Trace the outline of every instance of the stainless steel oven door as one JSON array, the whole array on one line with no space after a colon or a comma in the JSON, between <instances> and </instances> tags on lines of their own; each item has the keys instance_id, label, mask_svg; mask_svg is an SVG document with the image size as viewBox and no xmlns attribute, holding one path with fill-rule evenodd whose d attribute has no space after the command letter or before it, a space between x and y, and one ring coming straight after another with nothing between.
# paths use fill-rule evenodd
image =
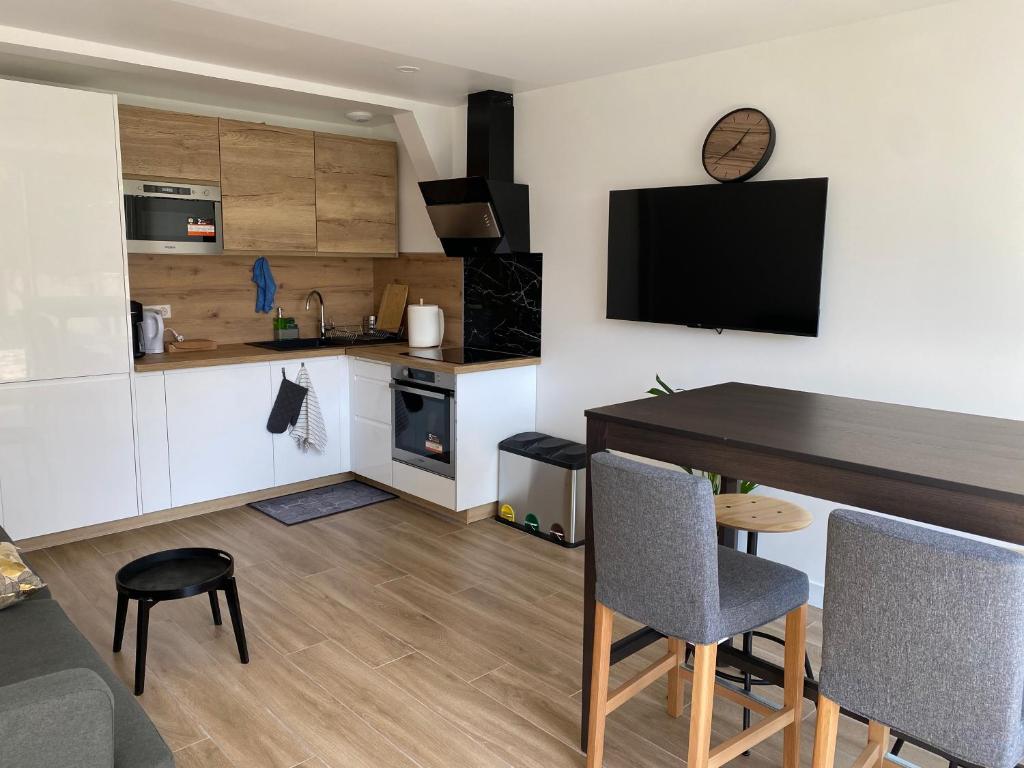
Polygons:
<instances>
[{"instance_id":1,"label":"stainless steel oven door","mask_svg":"<svg viewBox=\"0 0 1024 768\"><path fill-rule=\"evenodd\" d=\"M424 470L454 479L456 449L455 394L452 390L397 379L391 383L392 437L392 458Z\"/></svg>"}]
</instances>

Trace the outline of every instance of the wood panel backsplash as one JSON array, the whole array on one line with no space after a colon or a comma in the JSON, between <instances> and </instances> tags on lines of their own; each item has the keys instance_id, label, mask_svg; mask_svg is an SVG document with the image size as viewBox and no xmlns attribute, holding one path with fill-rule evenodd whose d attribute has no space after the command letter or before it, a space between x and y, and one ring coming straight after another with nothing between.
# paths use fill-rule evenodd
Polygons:
<instances>
[{"instance_id":1,"label":"wood panel backsplash","mask_svg":"<svg viewBox=\"0 0 1024 768\"><path fill-rule=\"evenodd\" d=\"M308 313L304 308L306 294L315 287L324 295L327 318L338 324L358 324L369 314L376 314L386 283L399 282L409 286L409 302L437 303L444 311L446 323L445 345L460 345L463 339L463 260L438 253L403 253L397 258L356 258L320 257L308 254L266 255L278 287L274 305L282 307L286 316L296 317L303 338L318 334L318 309L315 300ZM221 255L129 254L130 297L146 305L171 304L172 316L165 324L188 338L210 338L222 344L269 340L273 336L271 315L255 313L256 286L251 282L251 267L258 253L226 253Z\"/></svg>"},{"instance_id":2,"label":"wood panel backsplash","mask_svg":"<svg viewBox=\"0 0 1024 768\"><path fill-rule=\"evenodd\" d=\"M374 307L379 307L384 288L390 281L409 285L408 303L418 303L421 297L425 303L438 304L444 313L446 328L443 343L449 347L463 344L463 259L448 257L441 253L403 253L394 259L373 259L373 269Z\"/></svg>"},{"instance_id":3,"label":"wood panel backsplash","mask_svg":"<svg viewBox=\"0 0 1024 768\"><path fill-rule=\"evenodd\" d=\"M208 338L223 344L268 340L273 337L272 318L280 305L285 315L296 318L302 337L314 337L318 334L319 308L314 300L308 313L304 307L306 294L315 287L323 294L327 318L338 324L360 324L364 317L375 312L374 286L375 258L319 257L311 254L267 255L277 287L274 313L260 314L255 312L256 286L251 281L251 270L258 253L226 254L220 255L155 255L129 254L130 297L146 305L171 304L172 316L165 324L188 338Z\"/></svg>"}]
</instances>

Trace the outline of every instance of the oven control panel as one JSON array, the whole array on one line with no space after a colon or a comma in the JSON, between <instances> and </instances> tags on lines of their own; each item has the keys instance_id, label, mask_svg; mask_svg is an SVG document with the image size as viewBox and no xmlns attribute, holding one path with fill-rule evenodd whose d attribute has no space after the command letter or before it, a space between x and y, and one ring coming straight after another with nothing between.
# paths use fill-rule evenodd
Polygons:
<instances>
[{"instance_id":1,"label":"oven control panel","mask_svg":"<svg viewBox=\"0 0 1024 768\"><path fill-rule=\"evenodd\" d=\"M455 378L454 374L410 367L400 363L393 363L391 373L394 381L414 386L420 384L429 387L451 391L455 391Z\"/></svg>"},{"instance_id":2,"label":"oven control panel","mask_svg":"<svg viewBox=\"0 0 1024 768\"><path fill-rule=\"evenodd\" d=\"M404 367L402 370L402 378L412 381L416 381L435 385L437 376L436 372Z\"/></svg>"}]
</instances>

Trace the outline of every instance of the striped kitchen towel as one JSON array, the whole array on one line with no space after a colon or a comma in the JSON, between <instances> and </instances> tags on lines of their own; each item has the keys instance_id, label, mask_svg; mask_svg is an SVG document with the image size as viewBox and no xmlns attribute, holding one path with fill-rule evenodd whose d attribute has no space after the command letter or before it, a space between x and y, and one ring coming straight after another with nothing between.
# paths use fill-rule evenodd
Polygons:
<instances>
[{"instance_id":1,"label":"striped kitchen towel","mask_svg":"<svg viewBox=\"0 0 1024 768\"><path fill-rule=\"evenodd\" d=\"M317 396L307 369L303 363L296 378L296 383L308 390L300 410L296 423L290 434L298 446L303 452L307 452L311 447L322 454L325 450L327 445L327 436L324 423Z\"/></svg>"}]
</instances>

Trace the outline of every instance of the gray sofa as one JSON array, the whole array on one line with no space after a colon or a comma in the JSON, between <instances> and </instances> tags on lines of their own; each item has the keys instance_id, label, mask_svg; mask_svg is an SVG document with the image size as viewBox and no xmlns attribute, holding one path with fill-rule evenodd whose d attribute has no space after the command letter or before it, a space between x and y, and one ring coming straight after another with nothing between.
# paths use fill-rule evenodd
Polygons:
<instances>
[{"instance_id":1,"label":"gray sofa","mask_svg":"<svg viewBox=\"0 0 1024 768\"><path fill-rule=\"evenodd\" d=\"M0 612L0 768L174 768L172 753L138 702L75 627L47 590L41 590L29 599ZM0 527L0 540L11 540ZM24 559L31 565L31 554Z\"/></svg>"}]
</instances>

